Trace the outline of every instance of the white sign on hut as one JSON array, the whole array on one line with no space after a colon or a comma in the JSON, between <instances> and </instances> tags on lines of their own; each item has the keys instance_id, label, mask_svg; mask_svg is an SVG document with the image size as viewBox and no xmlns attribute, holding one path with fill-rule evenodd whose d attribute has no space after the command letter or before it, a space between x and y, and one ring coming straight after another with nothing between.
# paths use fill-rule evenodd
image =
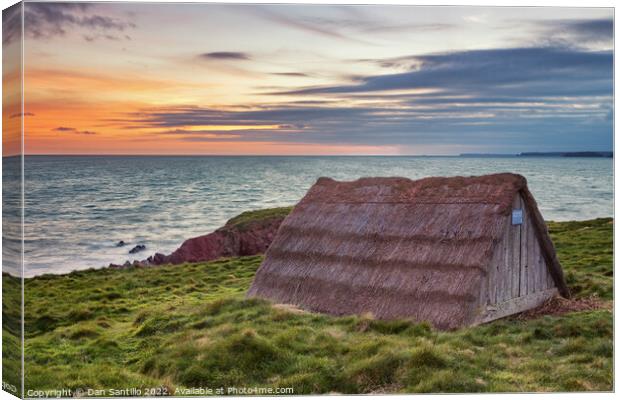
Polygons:
<instances>
[{"instance_id":1,"label":"white sign on hut","mask_svg":"<svg viewBox=\"0 0 620 400\"><path fill-rule=\"evenodd\" d=\"M515 174L497 174L477 177L429 178L414 181L403 178L364 178L351 182L341 182L321 177L283 222L257 273L248 295L295 305L309 310L336 315L371 313L378 319L409 319L428 322L441 330L479 324L533 308L558 293L568 298L569 293L546 226L523 177Z\"/></svg>"}]
</instances>

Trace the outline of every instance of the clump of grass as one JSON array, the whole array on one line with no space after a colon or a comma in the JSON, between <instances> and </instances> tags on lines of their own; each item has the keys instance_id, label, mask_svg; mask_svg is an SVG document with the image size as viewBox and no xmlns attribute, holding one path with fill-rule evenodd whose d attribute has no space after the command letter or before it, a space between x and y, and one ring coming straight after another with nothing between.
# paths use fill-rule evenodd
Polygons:
<instances>
[{"instance_id":1,"label":"clump of grass","mask_svg":"<svg viewBox=\"0 0 620 400\"><path fill-rule=\"evenodd\" d=\"M135 333L136 336L144 337L163 334L177 331L183 327L182 318L177 315L170 316L170 314L162 312L158 312L145 318L142 322L137 324L138 328ZM134 319L134 323L138 320L141 318Z\"/></svg>"},{"instance_id":2,"label":"clump of grass","mask_svg":"<svg viewBox=\"0 0 620 400\"><path fill-rule=\"evenodd\" d=\"M354 383L349 391L354 393L358 391L365 393L376 391L384 387L394 384L396 380L396 372L404 365L406 357L402 352L391 350L385 350L366 358L359 359L347 366L344 375L345 381Z\"/></svg>"},{"instance_id":3,"label":"clump of grass","mask_svg":"<svg viewBox=\"0 0 620 400\"><path fill-rule=\"evenodd\" d=\"M26 325L25 330L30 333L44 332L51 331L57 326L61 323L61 319L53 316L47 315L42 315Z\"/></svg>"},{"instance_id":4,"label":"clump of grass","mask_svg":"<svg viewBox=\"0 0 620 400\"><path fill-rule=\"evenodd\" d=\"M442 368L446 366L447 362L444 356L430 344L424 344L419 347L415 348L412 352L408 360L408 365L412 368L421 368L425 367L430 368Z\"/></svg>"},{"instance_id":5,"label":"clump of grass","mask_svg":"<svg viewBox=\"0 0 620 400\"><path fill-rule=\"evenodd\" d=\"M75 328L70 330L63 335L72 340L77 340L85 338L91 338L98 337L100 333L99 333L97 329L93 328L94 327L80 325Z\"/></svg>"},{"instance_id":6,"label":"clump of grass","mask_svg":"<svg viewBox=\"0 0 620 400\"><path fill-rule=\"evenodd\" d=\"M67 319L68 319L73 322L85 321L86 320L93 318L94 315L93 312L88 309L83 308L79 308L74 310L73 310L67 315Z\"/></svg>"},{"instance_id":7,"label":"clump of grass","mask_svg":"<svg viewBox=\"0 0 620 400\"><path fill-rule=\"evenodd\" d=\"M484 380L467 375L459 371L445 370L440 370L438 371L433 371L426 379L422 380L415 386L410 388L412 392L423 393L473 393L483 391L485 387Z\"/></svg>"}]
</instances>

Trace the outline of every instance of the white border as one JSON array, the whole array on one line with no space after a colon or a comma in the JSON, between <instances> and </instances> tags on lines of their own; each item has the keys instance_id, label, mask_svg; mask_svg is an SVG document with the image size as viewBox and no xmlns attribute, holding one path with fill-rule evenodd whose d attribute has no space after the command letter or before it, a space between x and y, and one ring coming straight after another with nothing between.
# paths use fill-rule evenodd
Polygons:
<instances>
[{"instance_id":1,"label":"white border","mask_svg":"<svg viewBox=\"0 0 620 400\"><path fill-rule=\"evenodd\" d=\"M508 7L512 6L525 7L602 7L615 8L616 2L611 0L568 1L552 0L526 1L504 0L448 0L444 1L430 0L419 1L403 0L395 0L385 1L381 0L367 1L338 0L334 1L326 0L304 1L299 0L277 1L229 0L225 3L268 4L280 3L301 4L364 4L397 5L457 6L465 6ZM493 397L500 396L504 399L519 399L544 396L545 399L589 399L589 400L614 398L614 393L552 393L548 394L510 394L450 395L387 395L381 396L392 399L406 399L415 397L417 399L435 399L439 397L450 396L450 398L466 398L471 399L475 396ZM615 190L619 182L620 178L615 172L620 164L616 156L614 162L614 220L618 221L618 210L616 206L620 197ZM614 271L615 269L615 255L620 249L620 245L616 240L618 233L618 226L614 223ZM191 3L187 1L172 0L164 1L142 0L135 0L132 2L157 3ZM615 367L617 363L618 352L614 350L614 384L618 381L618 371ZM17 2L12 0L0 0L0 4L3 10ZM614 306L614 344L618 343L618 332L615 328L616 314L617 310ZM0 390L0 400L16 398L6 392ZM618 298L620 290L616 284L615 273L614 275L614 299ZM234 398L263 400L267 398L278 398L276 397L230 397ZM614 155L617 151L615 137L617 121L614 117ZM618 101L615 95L616 82L614 78L614 109L617 109ZM222 3L217 1L203 1L193 3ZM24 105L23 84L22 79L22 113ZM320 398L326 396L302 396L306 398ZM614 62L614 77L619 66ZM125 1L109 0L104 2L112 3ZM22 134L22 155L24 150L24 142ZM617 38L617 29L614 33L614 42ZM24 201L23 194L23 181L22 184L22 206ZM23 257L22 259L22 277L23 275ZM22 61L23 59L23 45L22 41ZM23 309L22 311L22 328L23 326ZM68 3L73 0L63 0ZM23 78L23 61L22 63L22 76ZM22 164L22 179L23 177L23 162ZM1 256L1 242L0 244L0 258ZM22 295L22 308L23 306L23 293Z\"/></svg>"}]
</instances>

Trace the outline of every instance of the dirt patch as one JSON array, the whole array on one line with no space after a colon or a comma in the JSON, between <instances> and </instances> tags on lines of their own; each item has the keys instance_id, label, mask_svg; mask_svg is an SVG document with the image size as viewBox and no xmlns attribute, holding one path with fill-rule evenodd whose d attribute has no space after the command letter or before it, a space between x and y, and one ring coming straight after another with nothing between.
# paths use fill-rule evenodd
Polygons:
<instances>
[{"instance_id":1,"label":"dirt patch","mask_svg":"<svg viewBox=\"0 0 620 400\"><path fill-rule=\"evenodd\" d=\"M548 300L539 307L526 311L517 315L515 318L521 320L533 319L547 315L562 315L566 313L572 312L587 311L601 309L611 310L613 307L613 301L603 300L596 296L589 296L589 297L574 299L567 299L560 297L555 297Z\"/></svg>"}]
</instances>

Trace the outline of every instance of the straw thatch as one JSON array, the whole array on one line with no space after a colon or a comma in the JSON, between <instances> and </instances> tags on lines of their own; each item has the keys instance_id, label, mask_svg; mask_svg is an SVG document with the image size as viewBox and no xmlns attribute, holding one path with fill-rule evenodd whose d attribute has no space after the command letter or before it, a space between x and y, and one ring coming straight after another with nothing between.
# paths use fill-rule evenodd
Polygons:
<instances>
[{"instance_id":1,"label":"straw thatch","mask_svg":"<svg viewBox=\"0 0 620 400\"><path fill-rule=\"evenodd\" d=\"M496 245L501 239L513 200L520 191L534 220L545 258L560 292L567 295L565 283L543 220L522 176L511 174L499 174L479 177L430 178L414 181L403 178L364 178L351 182L341 182L321 177L283 222L256 276L247 296L266 298L276 302L294 304L306 309L337 315L370 313L380 319L403 318L430 322L438 328L451 328L468 324L472 319L482 280L485 276Z\"/></svg>"}]
</instances>

